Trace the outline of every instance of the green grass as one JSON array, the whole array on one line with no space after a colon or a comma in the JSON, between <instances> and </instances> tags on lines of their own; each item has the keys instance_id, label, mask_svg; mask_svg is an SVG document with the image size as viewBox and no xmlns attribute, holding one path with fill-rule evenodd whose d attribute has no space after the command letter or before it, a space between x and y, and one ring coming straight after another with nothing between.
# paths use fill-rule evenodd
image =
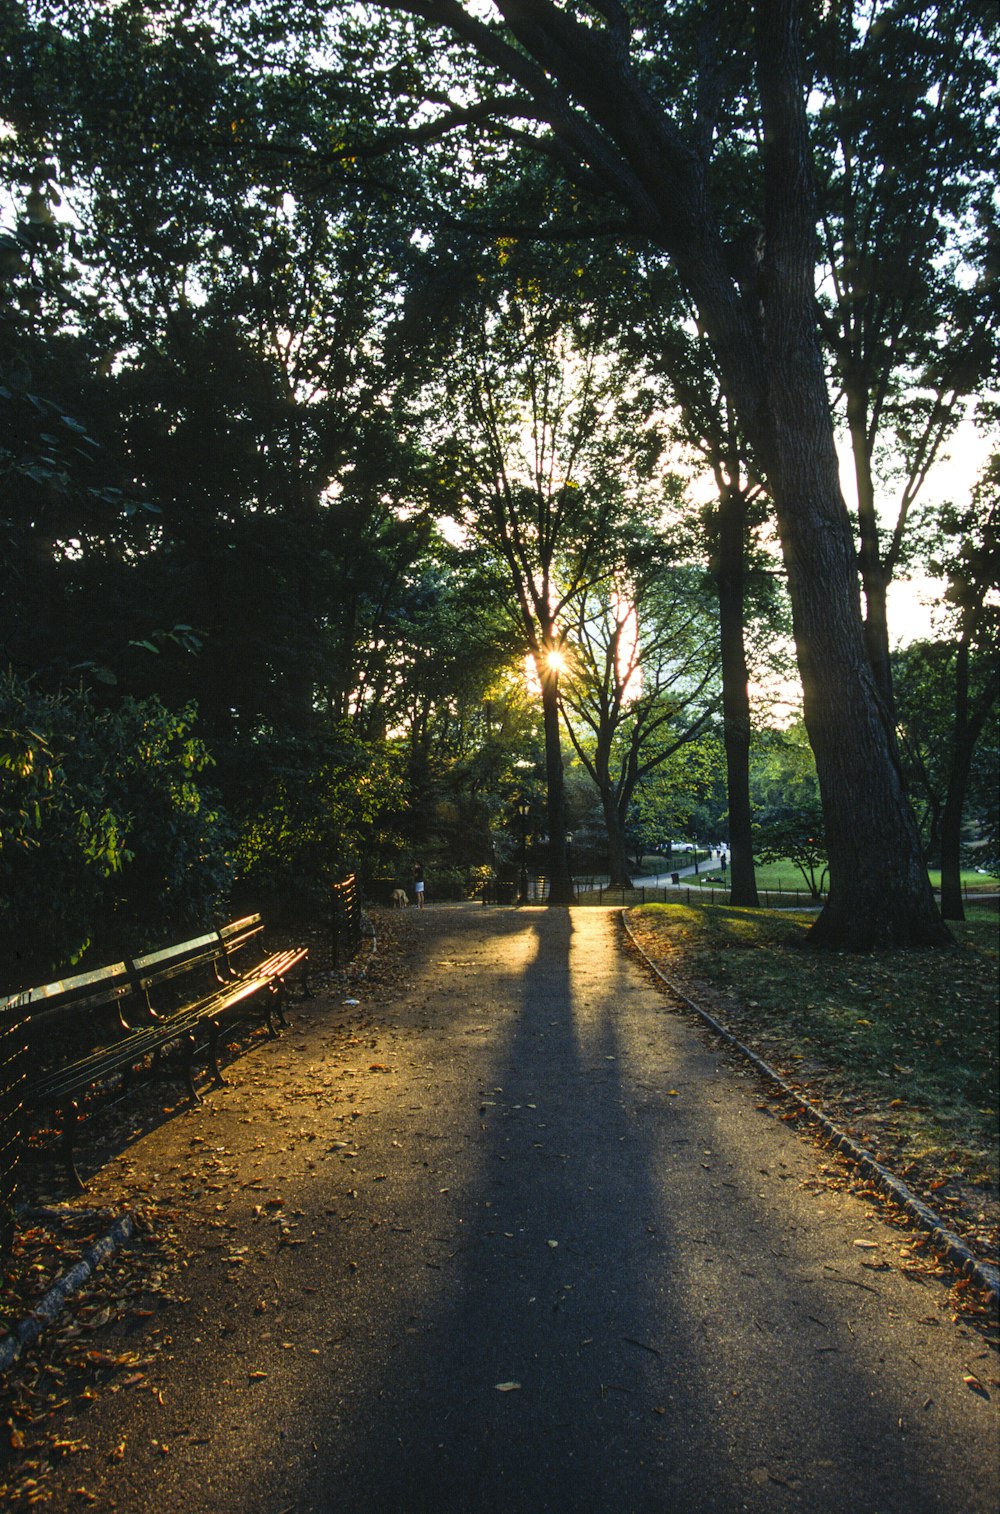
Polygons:
<instances>
[{"instance_id":1,"label":"green grass","mask_svg":"<svg viewBox=\"0 0 1000 1514\"><path fill-rule=\"evenodd\" d=\"M973 870L963 869L960 876L963 888L970 891L993 892L1000 890L1000 880L990 875L977 872ZM939 870L929 869L929 876L933 888L940 889L941 883L941 874Z\"/></svg>"},{"instance_id":2,"label":"green grass","mask_svg":"<svg viewBox=\"0 0 1000 1514\"><path fill-rule=\"evenodd\" d=\"M707 992L731 1030L792 1076L825 1107L844 1108L854 1126L872 1126L874 1142L899 1159L895 1166L995 1188L997 1182L998 1036L998 946L996 917L952 926L959 945L955 951L912 951L863 955L814 951L805 944L810 915L664 904L635 909L631 915L645 950L700 1003Z\"/></svg>"},{"instance_id":3,"label":"green grass","mask_svg":"<svg viewBox=\"0 0 1000 1514\"><path fill-rule=\"evenodd\" d=\"M808 893L808 883L792 861L780 861L775 863L755 863L755 870L758 888L764 890ZM723 873L716 862L711 866L701 865L701 874L685 876L682 881L685 886L712 887L707 878L722 879L728 888L729 868Z\"/></svg>"},{"instance_id":4,"label":"green grass","mask_svg":"<svg viewBox=\"0 0 1000 1514\"><path fill-rule=\"evenodd\" d=\"M795 891L808 892L808 886L802 874L791 860L783 860L772 863L756 863L755 870L758 888L762 890L791 892ZM972 892L994 893L1000 889L1000 880L971 870L963 870L961 874L962 886ZM711 867L703 866L699 876L687 876L682 880L685 886L711 888L708 877L718 880L722 877L728 887L728 868L724 875L716 863ZM935 889L940 889L940 871L928 870L931 883Z\"/></svg>"}]
</instances>

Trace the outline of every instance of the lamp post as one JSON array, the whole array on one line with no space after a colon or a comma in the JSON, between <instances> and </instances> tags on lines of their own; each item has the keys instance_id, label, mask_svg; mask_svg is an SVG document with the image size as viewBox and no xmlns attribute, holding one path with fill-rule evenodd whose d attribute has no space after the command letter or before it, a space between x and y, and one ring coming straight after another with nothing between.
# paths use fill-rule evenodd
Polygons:
<instances>
[{"instance_id":1,"label":"lamp post","mask_svg":"<svg viewBox=\"0 0 1000 1514\"><path fill-rule=\"evenodd\" d=\"M526 825L530 807L525 801L521 800L516 804L520 823L520 859L519 882L519 904L523 905L528 903L528 885L526 843Z\"/></svg>"}]
</instances>

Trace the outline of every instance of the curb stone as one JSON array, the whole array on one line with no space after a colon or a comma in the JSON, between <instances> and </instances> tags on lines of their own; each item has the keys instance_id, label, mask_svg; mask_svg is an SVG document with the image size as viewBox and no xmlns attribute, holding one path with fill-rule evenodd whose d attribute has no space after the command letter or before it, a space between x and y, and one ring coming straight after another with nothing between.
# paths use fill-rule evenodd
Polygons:
<instances>
[{"instance_id":1,"label":"curb stone","mask_svg":"<svg viewBox=\"0 0 1000 1514\"><path fill-rule=\"evenodd\" d=\"M973 1281L986 1293L993 1309L1000 1307L1000 1269L976 1257L965 1241L949 1228L935 1211L913 1193L905 1183L852 1138L710 1014L691 999L653 963L636 939L623 908L620 918L631 945L669 992L774 1085L823 1131L835 1149L899 1207L903 1210L919 1229L927 1233L936 1252L957 1268L961 1275Z\"/></svg>"},{"instance_id":2,"label":"curb stone","mask_svg":"<svg viewBox=\"0 0 1000 1514\"><path fill-rule=\"evenodd\" d=\"M135 1232L135 1222L132 1214L126 1214L116 1221L109 1231L89 1248L82 1258L60 1279L51 1287L28 1316L17 1324L10 1335L0 1342L0 1372L6 1371L41 1334L46 1326L52 1323L69 1299L87 1280L101 1263L114 1253Z\"/></svg>"}]
</instances>

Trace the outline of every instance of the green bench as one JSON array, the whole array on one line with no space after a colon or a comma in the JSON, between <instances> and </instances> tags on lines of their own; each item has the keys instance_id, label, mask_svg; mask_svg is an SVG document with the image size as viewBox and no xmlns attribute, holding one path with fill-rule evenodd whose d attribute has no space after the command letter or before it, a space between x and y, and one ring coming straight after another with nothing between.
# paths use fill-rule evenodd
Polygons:
<instances>
[{"instance_id":1,"label":"green bench","mask_svg":"<svg viewBox=\"0 0 1000 1514\"><path fill-rule=\"evenodd\" d=\"M25 1040L20 1098L25 1115L52 1115L62 1126L62 1154L68 1178L79 1190L83 1187L74 1159L74 1146L81 1119L81 1101L90 1091L125 1090L140 1071L158 1072L167 1056L178 1052L192 1105L200 1098L194 1082L195 1058L206 1053L216 1085L224 1082L217 1057L226 1032L242 1020L259 1018L271 1036L277 1035L275 1021L286 1025L284 1006L289 980L296 973L304 995L308 993L308 949L290 948L247 963L242 960L248 948L261 946L264 926L260 915L251 915L189 940L76 976L26 990L0 1001L0 1025L15 1027Z\"/></svg>"}]
</instances>

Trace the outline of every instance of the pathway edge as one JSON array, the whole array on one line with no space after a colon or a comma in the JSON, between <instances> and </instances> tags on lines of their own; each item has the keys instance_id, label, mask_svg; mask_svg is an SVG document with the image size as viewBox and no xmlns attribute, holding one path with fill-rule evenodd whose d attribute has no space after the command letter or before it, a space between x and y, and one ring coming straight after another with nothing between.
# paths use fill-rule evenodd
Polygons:
<instances>
[{"instance_id":1,"label":"pathway edge","mask_svg":"<svg viewBox=\"0 0 1000 1514\"><path fill-rule=\"evenodd\" d=\"M25 1349L39 1337L46 1326L52 1323L73 1294L86 1282L100 1264L113 1254L135 1232L135 1219L130 1213L118 1219L105 1235L95 1242L72 1268L52 1285L33 1310L13 1328L12 1333L0 1342L0 1373L8 1370L19 1358Z\"/></svg>"},{"instance_id":2,"label":"pathway edge","mask_svg":"<svg viewBox=\"0 0 1000 1514\"><path fill-rule=\"evenodd\" d=\"M708 1012L696 1003L654 963L636 939L627 917L627 910L621 909L620 919L632 947L654 974L677 999L796 1105L799 1110L820 1127L837 1151L905 1212L918 1228L927 1233L936 1252L948 1260L963 1276L975 1281L988 1296L993 1308L1000 1307L1000 1269L977 1257L964 1240L948 1228L940 1216L870 1152L840 1128L824 1113Z\"/></svg>"}]
</instances>

